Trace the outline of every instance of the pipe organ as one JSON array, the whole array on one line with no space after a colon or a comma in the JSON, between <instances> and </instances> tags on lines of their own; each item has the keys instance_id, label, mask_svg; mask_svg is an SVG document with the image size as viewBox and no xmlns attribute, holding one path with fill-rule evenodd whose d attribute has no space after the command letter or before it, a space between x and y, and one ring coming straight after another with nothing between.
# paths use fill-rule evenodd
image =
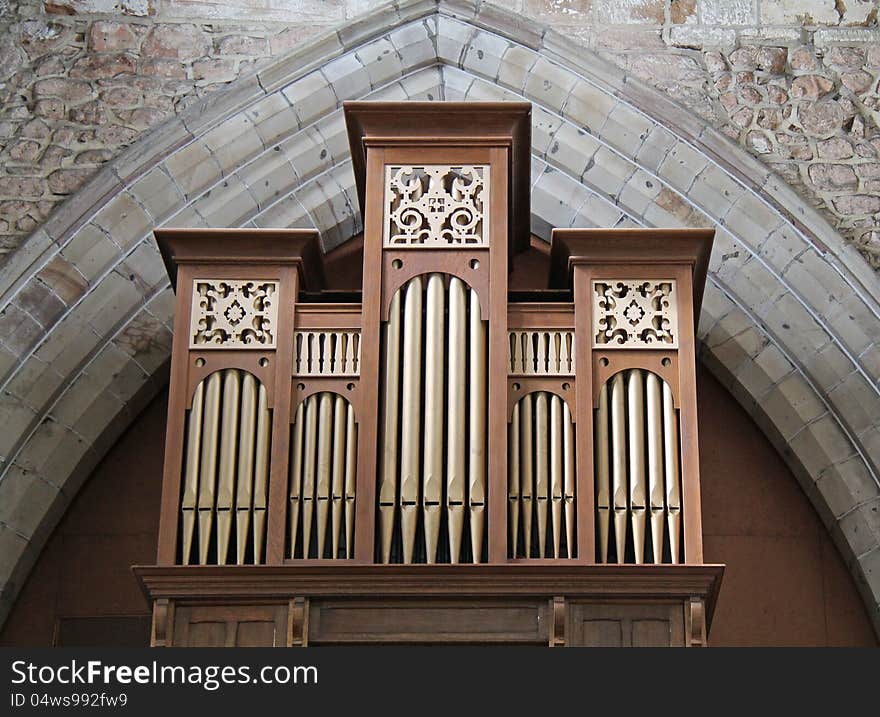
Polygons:
<instances>
[{"instance_id":1,"label":"pipe organ","mask_svg":"<svg viewBox=\"0 0 880 717\"><path fill-rule=\"evenodd\" d=\"M177 295L157 564L134 568L153 607L154 645L197 645L208 628L188 629L193 620L226 626L257 622L266 645L385 643L638 644L704 645L724 567L702 563L695 373L695 326L713 233L706 230L554 230L549 248L529 233L530 104L512 103L346 103L344 110L364 228L361 248L343 255L359 285L345 285L335 251L324 255L317 231L302 229L162 229L155 232Z\"/></svg>"}]
</instances>

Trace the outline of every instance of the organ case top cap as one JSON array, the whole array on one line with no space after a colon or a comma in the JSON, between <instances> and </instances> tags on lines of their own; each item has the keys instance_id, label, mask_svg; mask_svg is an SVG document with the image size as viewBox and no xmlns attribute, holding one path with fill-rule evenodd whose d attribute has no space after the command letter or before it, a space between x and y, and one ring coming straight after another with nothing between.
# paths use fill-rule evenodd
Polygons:
<instances>
[{"instance_id":1,"label":"organ case top cap","mask_svg":"<svg viewBox=\"0 0 880 717\"><path fill-rule=\"evenodd\" d=\"M411 146L421 141L426 145L439 143L467 146L476 140L510 147L508 203L508 219L513 253L528 250L530 236L531 102L384 102L350 101L343 104L360 207L364 212L366 191L366 159L367 143L374 141L393 144L395 140Z\"/></svg>"},{"instance_id":2,"label":"organ case top cap","mask_svg":"<svg viewBox=\"0 0 880 717\"><path fill-rule=\"evenodd\" d=\"M153 230L172 286L176 289L177 267L182 264L240 265L245 266L274 265L297 265L302 285L308 290L319 290L325 285L324 272L318 231L313 229L263 229L241 228L226 229L206 228L165 228Z\"/></svg>"},{"instance_id":3,"label":"organ case top cap","mask_svg":"<svg viewBox=\"0 0 880 717\"><path fill-rule=\"evenodd\" d=\"M578 264L602 265L607 264L626 264L636 267L640 265L690 265L693 273L693 296L695 323L699 315L715 230L699 228L675 229L636 228L612 229L593 228L588 229L567 228L552 230L551 248L550 288L569 288L573 267Z\"/></svg>"}]
</instances>

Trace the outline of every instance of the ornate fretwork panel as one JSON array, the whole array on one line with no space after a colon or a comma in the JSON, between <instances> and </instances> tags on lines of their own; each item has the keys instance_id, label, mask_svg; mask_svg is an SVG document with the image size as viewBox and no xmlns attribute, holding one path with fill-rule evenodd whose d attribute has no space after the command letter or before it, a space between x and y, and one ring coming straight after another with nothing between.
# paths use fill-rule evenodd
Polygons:
<instances>
[{"instance_id":1,"label":"ornate fretwork panel","mask_svg":"<svg viewBox=\"0 0 880 717\"><path fill-rule=\"evenodd\" d=\"M678 348L678 334L676 280L632 279L615 279L611 280L596 280L592 281L593 313L593 345L605 348Z\"/></svg>"},{"instance_id":2,"label":"ornate fretwork panel","mask_svg":"<svg viewBox=\"0 0 880 717\"><path fill-rule=\"evenodd\" d=\"M390 165L386 168L385 194L384 243L385 247L406 246L450 246L463 245L488 246L489 167L484 165L467 166L457 165L432 165L410 166Z\"/></svg>"},{"instance_id":3,"label":"ornate fretwork panel","mask_svg":"<svg viewBox=\"0 0 880 717\"><path fill-rule=\"evenodd\" d=\"M548 376L575 375L575 332L571 330L547 329L532 329L530 330L513 330L508 332L509 370L510 375L539 375Z\"/></svg>"},{"instance_id":4,"label":"ornate fretwork panel","mask_svg":"<svg viewBox=\"0 0 880 717\"><path fill-rule=\"evenodd\" d=\"M262 349L275 348L278 307L276 301L279 285L278 281L213 279L196 279L193 283L190 329L190 348Z\"/></svg>"},{"instance_id":5,"label":"ornate fretwork panel","mask_svg":"<svg viewBox=\"0 0 880 717\"><path fill-rule=\"evenodd\" d=\"M327 330L329 331L299 331L294 334L294 355L293 374L300 376L355 376L359 375L360 353L360 331Z\"/></svg>"}]
</instances>

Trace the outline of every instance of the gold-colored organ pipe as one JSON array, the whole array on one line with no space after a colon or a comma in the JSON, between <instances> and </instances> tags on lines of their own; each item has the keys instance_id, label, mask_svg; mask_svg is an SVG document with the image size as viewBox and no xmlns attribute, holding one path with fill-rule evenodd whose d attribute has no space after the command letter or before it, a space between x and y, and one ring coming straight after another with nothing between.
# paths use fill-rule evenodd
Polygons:
<instances>
[{"instance_id":1,"label":"gold-colored organ pipe","mask_svg":"<svg viewBox=\"0 0 880 717\"><path fill-rule=\"evenodd\" d=\"M448 360L447 427L447 452L446 469L448 534L450 549L450 562L459 563L464 522L466 488L466 458L467 438L465 430L467 383L466 365L467 317L467 292L464 282L453 276L449 282Z\"/></svg>"},{"instance_id":2,"label":"gold-colored organ pipe","mask_svg":"<svg viewBox=\"0 0 880 717\"><path fill-rule=\"evenodd\" d=\"M346 438L346 402L341 396L337 395L334 402L333 414L331 501L331 540L332 558L337 558L339 554L343 512Z\"/></svg>"},{"instance_id":3,"label":"gold-colored organ pipe","mask_svg":"<svg viewBox=\"0 0 880 717\"><path fill-rule=\"evenodd\" d=\"M574 557L576 471L575 460L574 424L569 406L560 395L542 391L527 394L514 405L509 429L508 460L508 493L511 555L515 557L561 558L564 550L566 557ZM536 555L532 556L530 534L534 522L538 536ZM524 550L520 553L517 542L523 533ZM547 545L548 533L551 543Z\"/></svg>"},{"instance_id":4,"label":"gold-colored organ pipe","mask_svg":"<svg viewBox=\"0 0 880 717\"><path fill-rule=\"evenodd\" d=\"M248 541L253 503L255 443L256 436L257 384L255 377L248 373L244 373L241 380L241 402L235 506L236 512L236 564L244 564Z\"/></svg>"},{"instance_id":5,"label":"gold-colored organ pipe","mask_svg":"<svg viewBox=\"0 0 880 717\"><path fill-rule=\"evenodd\" d=\"M538 534L539 557L545 558L549 488L549 467L548 434L549 423L548 406L548 396L546 392L537 392L535 399L535 431L536 435L535 446L535 503Z\"/></svg>"},{"instance_id":6,"label":"gold-colored organ pipe","mask_svg":"<svg viewBox=\"0 0 880 717\"><path fill-rule=\"evenodd\" d=\"M519 445L520 427L520 405L518 401L514 406L508 432L508 522L510 546L510 553L513 558L517 557L520 511L520 449Z\"/></svg>"},{"instance_id":7,"label":"gold-colored organ pipe","mask_svg":"<svg viewBox=\"0 0 880 717\"><path fill-rule=\"evenodd\" d=\"M258 390L257 419L257 433L256 438L253 499L254 510L253 521L254 563L259 565L263 560L263 548L265 540L266 521L268 500L268 479L270 459L271 433L271 415L268 403L268 392L264 385L260 384Z\"/></svg>"},{"instance_id":8,"label":"gold-colored organ pipe","mask_svg":"<svg viewBox=\"0 0 880 717\"><path fill-rule=\"evenodd\" d=\"M222 383L221 372L215 372L207 378L203 416L201 453L199 477L198 523L199 539L199 564L207 564L210 539L214 518L217 472L217 454L220 426L220 407Z\"/></svg>"},{"instance_id":9,"label":"gold-colored organ pipe","mask_svg":"<svg viewBox=\"0 0 880 717\"><path fill-rule=\"evenodd\" d=\"M608 563L610 530L611 500L611 478L609 456L609 425L610 415L609 408L608 385L604 384L600 390L595 425L595 438L596 492L597 520L599 537L599 563Z\"/></svg>"},{"instance_id":10,"label":"gold-colored organ pipe","mask_svg":"<svg viewBox=\"0 0 880 717\"><path fill-rule=\"evenodd\" d=\"M631 521L635 563L641 565L644 561L644 550L646 526L645 438L644 393L644 372L639 369L631 369L627 377L627 401L629 466L630 473L629 490Z\"/></svg>"},{"instance_id":11,"label":"gold-colored organ pipe","mask_svg":"<svg viewBox=\"0 0 880 717\"><path fill-rule=\"evenodd\" d=\"M182 565L189 565L192 548L192 543L195 527L195 515L197 511L198 495L199 462L200 458L203 415L204 383L200 381L195 390L188 418L186 452L184 474L184 489L181 500L182 518Z\"/></svg>"},{"instance_id":12,"label":"gold-colored organ pipe","mask_svg":"<svg viewBox=\"0 0 880 717\"><path fill-rule=\"evenodd\" d=\"M420 481L421 398L422 336L422 301L423 287L421 277L416 277L407 284L404 302L403 345L402 426L400 458L401 466L400 493L401 523L403 543L403 562L407 564L412 562L415 543L418 509Z\"/></svg>"},{"instance_id":13,"label":"gold-colored organ pipe","mask_svg":"<svg viewBox=\"0 0 880 717\"><path fill-rule=\"evenodd\" d=\"M680 549L681 521L681 493L679 463L679 442L677 417L673 402L673 398L670 386L664 381L663 386L663 417L665 481L667 516L667 524L671 557L672 564L679 563Z\"/></svg>"},{"instance_id":14,"label":"gold-colored organ pipe","mask_svg":"<svg viewBox=\"0 0 880 717\"><path fill-rule=\"evenodd\" d=\"M344 493L345 497L346 553L346 558L352 558L354 554L353 549L356 484L357 442L357 429L353 407L349 404L346 411L346 435Z\"/></svg>"},{"instance_id":15,"label":"gold-colored organ pipe","mask_svg":"<svg viewBox=\"0 0 880 717\"><path fill-rule=\"evenodd\" d=\"M267 391L252 374L238 369L223 369L209 375L196 388L189 416L185 450L184 488L181 500L184 522L182 538L182 557L184 564L189 564L192 556L193 512L198 509L198 560L201 565L211 562L221 565L231 562L242 564L248 561L248 548L253 543L253 563L262 563L269 464L270 416ZM234 556L229 556L234 523L235 529Z\"/></svg>"},{"instance_id":16,"label":"gold-colored organ pipe","mask_svg":"<svg viewBox=\"0 0 880 717\"><path fill-rule=\"evenodd\" d=\"M301 402L295 412L291 443L291 456L289 466L290 554L294 557L299 525L303 472L303 447L305 402Z\"/></svg>"},{"instance_id":17,"label":"gold-colored organ pipe","mask_svg":"<svg viewBox=\"0 0 880 717\"><path fill-rule=\"evenodd\" d=\"M618 373L611 380L610 400L612 475L612 503L614 515L614 530L617 562L624 562L628 516L627 444L626 439L625 384L623 373Z\"/></svg>"},{"instance_id":18,"label":"gold-colored organ pipe","mask_svg":"<svg viewBox=\"0 0 880 717\"><path fill-rule=\"evenodd\" d=\"M553 558L559 558L559 550L562 537L561 533L563 492L563 435L562 400L556 395L550 395L550 404L550 501L552 525L551 529Z\"/></svg>"},{"instance_id":19,"label":"gold-colored organ pipe","mask_svg":"<svg viewBox=\"0 0 880 717\"><path fill-rule=\"evenodd\" d=\"M240 372L235 369L227 369L223 371L222 412L218 484L216 503L217 521L217 564L222 565L226 564L231 530L235 483L236 459L240 404Z\"/></svg>"},{"instance_id":20,"label":"gold-colored organ pipe","mask_svg":"<svg viewBox=\"0 0 880 717\"><path fill-rule=\"evenodd\" d=\"M648 496L650 515L652 555L654 563L662 563L664 525L665 521L663 466L663 435L661 385L656 374L648 372L645 381L645 389L647 452Z\"/></svg>"},{"instance_id":21,"label":"gold-colored organ pipe","mask_svg":"<svg viewBox=\"0 0 880 717\"><path fill-rule=\"evenodd\" d=\"M442 494L444 481L443 466L444 370L444 332L445 292L442 274L431 274L427 283L425 342L424 434L424 452L422 476L422 498L423 520L427 564L436 562L440 528Z\"/></svg>"},{"instance_id":22,"label":"gold-colored organ pipe","mask_svg":"<svg viewBox=\"0 0 880 717\"><path fill-rule=\"evenodd\" d=\"M319 396L316 484L315 496L316 502L317 526L317 558L323 558L324 552L330 500L333 420L333 400L331 394L323 391Z\"/></svg>"},{"instance_id":23,"label":"gold-colored organ pipe","mask_svg":"<svg viewBox=\"0 0 880 717\"><path fill-rule=\"evenodd\" d=\"M291 496L290 557L297 557L296 544L302 543L302 558L324 558L329 549L332 558L353 556L353 531L356 483L357 433L353 408L342 396L329 392L320 392L305 399L296 409L290 449L290 492ZM297 517L297 505L302 507L302 518Z\"/></svg>"},{"instance_id":24,"label":"gold-colored organ pipe","mask_svg":"<svg viewBox=\"0 0 880 717\"><path fill-rule=\"evenodd\" d=\"M379 489L380 545L382 563L390 563L395 512L397 501L398 442L399 380L401 326L400 307L400 292L396 292L392 299L389 311L389 320L383 327L383 384L384 388L383 405L384 414L381 426L381 457Z\"/></svg>"},{"instance_id":25,"label":"gold-colored organ pipe","mask_svg":"<svg viewBox=\"0 0 880 717\"><path fill-rule=\"evenodd\" d=\"M534 463L533 428L533 396L530 394L523 397L520 402L522 407L520 421L520 468L521 474L520 487L522 503L523 531L525 557L531 557L531 543L534 485L533 469Z\"/></svg>"},{"instance_id":26,"label":"gold-colored organ pipe","mask_svg":"<svg viewBox=\"0 0 880 717\"><path fill-rule=\"evenodd\" d=\"M470 376L469 409L469 460L468 469L471 545L474 563L481 562L486 502L486 455L487 347L486 326L480 316L480 304L477 292L471 288L470 292L469 323L470 346L469 365Z\"/></svg>"},{"instance_id":27,"label":"gold-colored organ pipe","mask_svg":"<svg viewBox=\"0 0 880 717\"><path fill-rule=\"evenodd\" d=\"M570 409L567 403L563 401L563 463L564 477L563 481L565 522L566 528L566 557L571 558L575 556L574 546L575 504L575 485L576 481L575 460L574 426Z\"/></svg>"},{"instance_id":28,"label":"gold-colored organ pipe","mask_svg":"<svg viewBox=\"0 0 880 717\"><path fill-rule=\"evenodd\" d=\"M678 419L670 386L657 375L645 369L630 369L616 374L600 390L596 422L595 466L597 490L596 509L600 543L598 559L603 562L607 556L604 539L606 522L605 469L606 427L610 427L611 441L612 505L615 515L614 526L619 562L631 561L637 564L644 562L648 524L647 517L650 512L651 555L647 558L657 564L665 560L664 541L669 540L671 562L679 563L681 555L681 485L680 480ZM627 529L632 537L633 552L628 558L624 553ZM610 410L606 408L606 393L610 384Z\"/></svg>"},{"instance_id":29,"label":"gold-colored organ pipe","mask_svg":"<svg viewBox=\"0 0 880 717\"><path fill-rule=\"evenodd\" d=\"M303 538L302 543L303 557L308 559L311 542L312 522L314 507L316 472L316 462L318 427L318 398L316 394L306 398L305 413L305 420L303 440L303 460L304 460L301 497L302 503L302 518Z\"/></svg>"}]
</instances>

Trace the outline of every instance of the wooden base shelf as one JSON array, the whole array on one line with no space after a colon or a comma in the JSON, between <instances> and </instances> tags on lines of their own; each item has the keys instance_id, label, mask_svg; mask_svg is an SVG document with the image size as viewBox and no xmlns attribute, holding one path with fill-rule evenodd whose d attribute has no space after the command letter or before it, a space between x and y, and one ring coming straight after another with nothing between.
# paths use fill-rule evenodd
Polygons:
<instances>
[{"instance_id":1,"label":"wooden base shelf","mask_svg":"<svg viewBox=\"0 0 880 717\"><path fill-rule=\"evenodd\" d=\"M444 644L655 645L705 645L724 569L724 565L534 565L485 564L475 565L137 566L133 568L149 601L154 605L154 645L242 644L240 634L251 635L249 644L290 645L325 644ZM254 634L254 625L264 626Z\"/></svg>"}]
</instances>

